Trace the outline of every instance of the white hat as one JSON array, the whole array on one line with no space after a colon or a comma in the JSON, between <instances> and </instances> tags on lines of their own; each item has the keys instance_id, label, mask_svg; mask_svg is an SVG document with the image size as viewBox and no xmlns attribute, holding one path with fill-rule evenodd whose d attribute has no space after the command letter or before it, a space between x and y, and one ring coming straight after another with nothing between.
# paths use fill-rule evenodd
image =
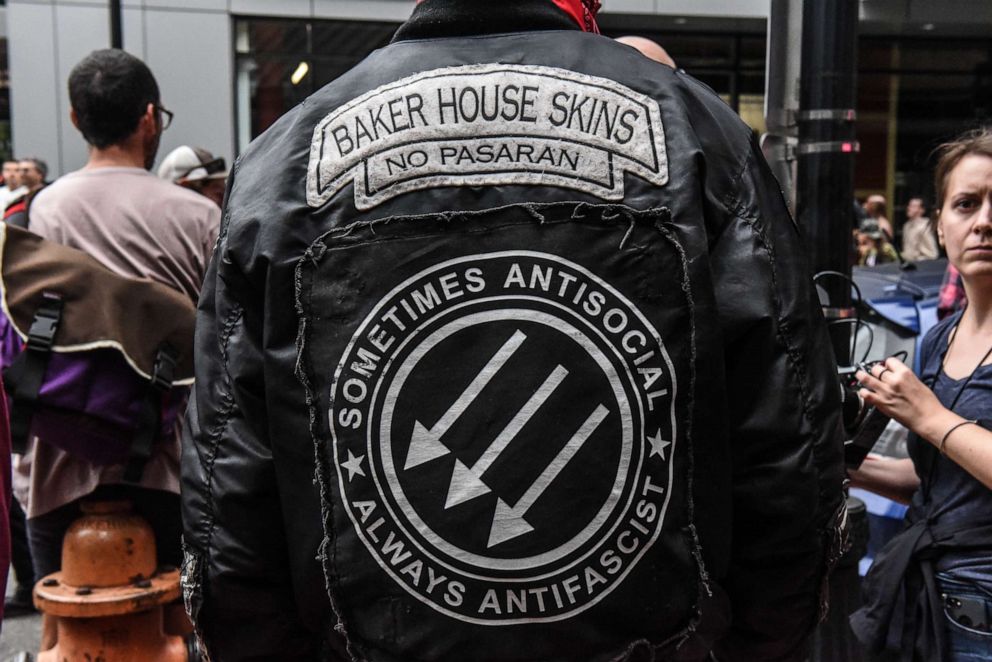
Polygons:
<instances>
[{"instance_id":1,"label":"white hat","mask_svg":"<svg viewBox=\"0 0 992 662\"><path fill-rule=\"evenodd\" d=\"M158 169L158 177L177 183L181 180L194 181L209 179L222 179L228 176L225 160L216 156L202 148L183 145L177 148L167 155Z\"/></svg>"}]
</instances>

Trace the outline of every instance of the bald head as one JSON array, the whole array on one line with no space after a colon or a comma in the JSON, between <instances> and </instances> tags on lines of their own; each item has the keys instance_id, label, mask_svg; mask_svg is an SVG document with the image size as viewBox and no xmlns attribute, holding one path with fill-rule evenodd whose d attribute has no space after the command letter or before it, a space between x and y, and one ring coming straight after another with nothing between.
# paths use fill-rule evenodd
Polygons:
<instances>
[{"instance_id":1,"label":"bald head","mask_svg":"<svg viewBox=\"0 0 992 662\"><path fill-rule=\"evenodd\" d=\"M651 40L642 37L634 36L624 36L616 39L619 42L634 48L650 59L676 69L676 63L662 46Z\"/></svg>"}]
</instances>

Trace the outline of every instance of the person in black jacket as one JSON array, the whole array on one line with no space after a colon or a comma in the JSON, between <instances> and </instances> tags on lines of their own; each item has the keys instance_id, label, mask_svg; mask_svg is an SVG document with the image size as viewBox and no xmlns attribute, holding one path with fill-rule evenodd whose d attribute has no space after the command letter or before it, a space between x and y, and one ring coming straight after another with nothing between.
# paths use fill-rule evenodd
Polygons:
<instances>
[{"instance_id":1,"label":"person in black jacket","mask_svg":"<svg viewBox=\"0 0 992 662\"><path fill-rule=\"evenodd\" d=\"M640 660L802 660L808 636L826 607L821 587L841 547L843 512L839 396L831 350L810 281L800 234L747 126L705 85L596 34L595 2L527 0L482 5L464 0L424 0L390 43L289 113L251 145L231 171L222 234L199 306L196 384L184 448L185 600L203 643L216 661L267 659L575 661Z\"/></svg>"}]
</instances>

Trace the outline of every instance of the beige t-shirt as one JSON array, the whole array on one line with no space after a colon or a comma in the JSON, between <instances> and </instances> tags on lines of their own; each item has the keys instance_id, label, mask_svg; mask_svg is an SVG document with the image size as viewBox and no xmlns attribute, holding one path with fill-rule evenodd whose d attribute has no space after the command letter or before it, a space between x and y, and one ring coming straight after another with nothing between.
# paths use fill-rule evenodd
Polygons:
<instances>
[{"instance_id":1,"label":"beige t-shirt","mask_svg":"<svg viewBox=\"0 0 992 662\"><path fill-rule=\"evenodd\" d=\"M903 227L903 248L902 252L904 259L911 261L934 259L939 256L939 250L935 234L931 228L930 219L923 217L907 221Z\"/></svg>"},{"instance_id":2,"label":"beige t-shirt","mask_svg":"<svg viewBox=\"0 0 992 662\"><path fill-rule=\"evenodd\" d=\"M196 303L219 229L220 209L209 199L157 177L140 168L113 167L77 171L64 176L38 194L31 207L29 229L42 237L84 251L118 274L127 277L152 279L185 293ZM78 459L51 445L34 442L27 517L38 516L92 492L98 485L121 482L124 466L99 467ZM157 444L145 468L141 486L179 493L179 426L171 443Z\"/></svg>"}]
</instances>

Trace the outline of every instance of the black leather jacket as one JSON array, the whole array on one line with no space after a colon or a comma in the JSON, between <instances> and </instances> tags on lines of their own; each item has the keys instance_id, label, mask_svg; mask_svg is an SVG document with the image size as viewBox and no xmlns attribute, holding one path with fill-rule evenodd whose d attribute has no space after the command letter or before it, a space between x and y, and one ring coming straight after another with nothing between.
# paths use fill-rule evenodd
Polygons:
<instances>
[{"instance_id":1,"label":"black leather jacket","mask_svg":"<svg viewBox=\"0 0 992 662\"><path fill-rule=\"evenodd\" d=\"M232 171L221 236L199 305L195 389L183 452L184 594L195 625L215 659L520 660L700 659L712 649L721 660L799 660L823 606L822 586L837 549L842 506L841 436L834 366L799 234L748 127L707 87L606 38L583 33L543 11L515 26L512 13L483 21L439 18L428 1L388 46L304 102L253 143Z\"/></svg>"}]
</instances>

